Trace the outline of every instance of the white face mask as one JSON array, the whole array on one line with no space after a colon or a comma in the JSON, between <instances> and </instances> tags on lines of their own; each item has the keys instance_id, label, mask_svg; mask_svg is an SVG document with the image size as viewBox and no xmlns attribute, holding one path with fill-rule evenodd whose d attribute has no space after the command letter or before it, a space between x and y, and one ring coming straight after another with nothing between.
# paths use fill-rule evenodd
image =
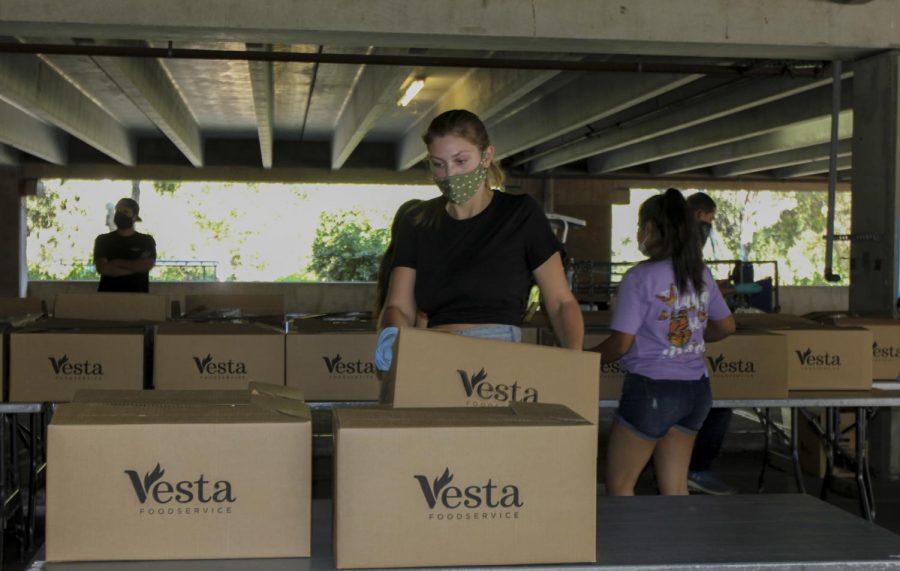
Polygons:
<instances>
[{"instance_id":1,"label":"white face mask","mask_svg":"<svg viewBox=\"0 0 900 571\"><path fill-rule=\"evenodd\" d=\"M648 257L650 256L648 249L647 243L647 239L643 241L639 242L638 247L641 254Z\"/></svg>"}]
</instances>

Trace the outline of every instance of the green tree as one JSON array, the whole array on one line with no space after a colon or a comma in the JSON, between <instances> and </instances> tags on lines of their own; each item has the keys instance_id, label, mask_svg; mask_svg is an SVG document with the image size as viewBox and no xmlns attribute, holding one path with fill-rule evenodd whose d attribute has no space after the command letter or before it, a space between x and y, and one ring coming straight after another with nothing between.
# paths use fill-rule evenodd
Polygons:
<instances>
[{"instance_id":1,"label":"green tree","mask_svg":"<svg viewBox=\"0 0 900 571\"><path fill-rule=\"evenodd\" d=\"M709 194L717 201L716 232L732 256L746 260L777 260L782 283L794 285L826 285L830 283L824 279L827 196L825 192L802 191L788 192L748 191L714 191ZM850 216L850 193L838 193L836 202L835 221L836 234L849 232ZM835 285L847 285L849 269L849 242L836 242L833 261L835 270L843 279Z\"/></svg>"},{"instance_id":2,"label":"green tree","mask_svg":"<svg viewBox=\"0 0 900 571\"><path fill-rule=\"evenodd\" d=\"M161 196L174 196L175 192L181 187L181 181L153 181L152 185L155 191Z\"/></svg>"},{"instance_id":3,"label":"green tree","mask_svg":"<svg viewBox=\"0 0 900 571\"><path fill-rule=\"evenodd\" d=\"M385 228L373 228L368 218L360 210L354 209L331 213L323 212L312 245L312 261L307 269L324 281L373 281L376 277L380 259L389 242L389 230Z\"/></svg>"},{"instance_id":4,"label":"green tree","mask_svg":"<svg viewBox=\"0 0 900 571\"><path fill-rule=\"evenodd\" d=\"M71 232L67 232L60 220L61 214L72 211L81 216L86 216L86 212L79 206L80 197L62 198L58 191L47 185L43 194L39 196L29 196L26 200L26 231L29 243L39 245L37 255L28 265L28 278L35 280L80 279L97 279L97 275L93 268L85 268L93 263L88 260L69 260L70 255L59 254L61 247L71 251L76 245Z\"/></svg>"}]
</instances>

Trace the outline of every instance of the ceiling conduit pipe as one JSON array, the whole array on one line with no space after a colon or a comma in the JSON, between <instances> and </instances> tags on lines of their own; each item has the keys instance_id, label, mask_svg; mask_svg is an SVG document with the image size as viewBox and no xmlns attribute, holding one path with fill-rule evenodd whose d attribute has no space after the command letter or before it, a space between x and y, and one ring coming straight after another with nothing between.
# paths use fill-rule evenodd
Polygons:
<instances>
[{"instance_id":1,"label":"ceiling conduit pipe","mask_svg":"<svg viewBox=\"0 0 900 571\"><path fill-rule=\"evenodd\" d=\"M837 168L839 114L841 110L841 84L842 62L836 59L832 65L833 82L832 87L832 106L831 129L827 208L826 246L824 278L829 282L837 282L841 280L840 276L834 273L833 269L835 208L836 208Z\"/></svg>"},{"instance_id":2,"label":"ceiling conduit pipe","mask_svg":"<svg viewBox=\"0 0 900 571\"><path fill-rule=\"evenodd\" d=\"M502 69L515 69L610 72L723 75L745 77L779 77L784 76L817 78L827 74L827 65L821 62L754 60L741 64L718 65L707 63L671 63L646 61L616 61L580 59L576 60L527 58L494 58L372 54L309 53L273 51L251 51L184 48L164 47L155 47L128 45L49 44L0 42L0 53L80 56L243 61L261 61L332 64L406 66Z\"/></svg>"}]
</instances>

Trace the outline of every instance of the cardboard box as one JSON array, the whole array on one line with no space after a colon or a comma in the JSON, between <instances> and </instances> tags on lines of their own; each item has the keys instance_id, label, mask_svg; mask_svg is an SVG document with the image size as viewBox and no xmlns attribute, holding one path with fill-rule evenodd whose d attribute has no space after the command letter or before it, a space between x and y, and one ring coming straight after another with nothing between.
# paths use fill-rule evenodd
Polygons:
<instances>
[{"instance_id":1,"label":"cardboard box","mask_svg":"<svg viewBox=\"0 0 900 571\"><path fill-rule=\"evenodd\" d=\"M618 400L621 396L625 373L620 360L609 363L603 361L601 355L600 383L599 394L600 400ZM584 346L585 350L595 347L607 339L611 333L609 330L603 331L595 331L590 333L586 333L584 337Z\"/></svg>"},{"instance_id":2,"label":"cardboard box","mask_svg":"<svg viewBox=\"0 0 900 571\"><path fill-rule=\"evenodd\" d=\"M402 327L396 344L392 368L387 377L386 400L397 407L462 407L505 406L515 401L563 404L596 425L599 415L599 395L600 355L557 348L466 337L446 333Z\"/></svg>"},{"instance_id":3,"label":"cardboard box","mask_svg":"<svg viewBox=\"0 0 900 571\"><path fill-rule=\"evenodd\" d=\"M253 395L248 403L237 405L210 404L186 399L178 403L77 403L60 406L50 424L47 479L46 555L48 561L76 561L301 557L310 556L311 456L311 424L308 406L292 399Z\"/></svg>"},{"instance_id":4,"label":"cardboard box","mask_svg":"<svg viewBox=\"0 0 900 571\"><path fill-rule=\"evenodd\" d=\"M142 389L145 385L145 330L140 327L123 327L116 329L46 329L41 326L11 331L9 338L10 349L9 396L10 402L69 402L78 389Z\"/></svg>"},{"instance_id":5,"label":"cardboard box","mask_svg":"<svg viewBox=\"0 0 900 571\"><path fill-rule=\"evenodd\" d=\"M0 321L8 321L17 320L27 316L41 316L45 313L43 303L39 298L30 297L26 298L10 297L0 297Z\"/></svg>"},{"instance_id":6,"label":"cardboard box","mask_svg":"<svg viewBox=\"0 0 900 571\"><path fill-rule=\"evenodd\" d=\"M734 316L737 328L740 329L755 329L778 328L797 326L799 327L816 325L816 322L797 315L787 314L761 313L746 313L736 312Z\"/></svg>"},{"instance_id":7,"label":"cardboard box","mask_svg":"<svg viewBox=\"0 0 900 571\"><path fill-rule=\"evenodd\" d=\"M773 331L787 338L788 368L788 390L870 390L872 386L872 332L862 328L852 327L838 327L811 326L779 329Z\"/></svg>"},{"instance_id":8,"label":"cardboard box","mask_svg":"<svg viewBox=\"0 0 900 571\"><path fill-rule=\"evenodd\" d=\"M71 402L76 403L133 404L143 403L148 404L177 404L186 402L209 404L245 404L250 402L250 392L245 390L119 390L82 389L76 392Z\"/></svg>"},{"instance_id":9,"label":"cardboard box","mask_svg":"<svg viewBox=\"0 0 900 571\"><path fill-rule=\"evenodd\" d=\"M847 318L834 319L834 325L841 326L853 326L862 327L872 332L873 336L872 352L873 366L873 379L895 381L900 379L900 320L864 318Z\"/></svg>"},{"instance_id":10,"label":"cardboard box","mask_svg":"<svg viewBox=\"0 0 900 571\"><path fill-rule=\"evenodd\" d=\"M337 568L414 567L594 562L596 557L596 428L564 406L514 403L508 408L398 409L371 407L335 410L335 454L334 553Z\"/></svg>"},{"instance_id":11,"label":"cardboard box","mask_svg":"<svg viewBox=\"0 0 900 571\"><path fill-rule=\"evenodd\" d=\"M72 293L58 294L55 301L53 314L55 318L137 322L162 322L168 320L170 313L168 296L142 293L120 293L104 292L102 293Z\"/></svg>"},{"instance_id":12,"label":"cardboard box","mask_svg":"<svg viewBox=\"0 0 900 571\"><path fill-rule=\"evenodd\" d=\"M704 358L711 383L713 399L788 398L788 365L787 342L784 337L764 330L741 330L719 342L707 344ZM620 398L625 372L619 361L601 364L600 400L616 400ZM611 331L594 331L585 335L585 349L594 347L607 339Z\"/></svg>"},{"instance_id":13,"label":"cardboard box","mask_svg":"<svg viewBox=\"0 0 900 571\"><path fill-rule=\"evenodd\" d=\"M739 330L734 334L720 341L706 344L705 358L714 399L752 399L787 398L789 381L789 357L786 338L775 333L756 330Z\"/></svg>"},{"instance_id":14,"label":"cardboard box","mask_svg":"<svg viewBox=\"0 0 900 571\"><path fill-rule=\"evenodd\" d=\"M286 337L286 367L285 372L286 386L302 390L307 401L378 401L382 384L376 375L374 356L377 336L375 332L356 331L352 332L289 333Z\"/></svg>"},{"instance_id":15,"label":"cardboard box","mask_svg":"<svg viewBox=\"0 0 900 571\"><path fill-rule=\"evenodd\" d=\"M826 457L821 438L806 418L801 418L798 423L798 450L801 469L805 472L818 478L824 477L826 468ZM856 436L855 427L845 430L849 427L853 426L855 422L855 414L851 412L840 412L841 435L839 439L841 448L850 454L855 454L856 448ZM825 419L820 409L816 416L823 429L825 428Z\"/></svg>"},{"instance_id":16,"label":"cardboard box","mask_svg":"<svg viewBox=\"0 0 900 571\"><path fill-rule=\"evenodd\" d=\"M156 326L154 338L154 359L153 376L155 389L187 389L245 389L252 380L284 386L285 370L285 347L284 334L276 329L256 324L173 323Z\"/></svg>"},{"instance_id":17,"label":"cardboard box","mask_svg":"<svg viewBox=\"0 0 900 571\"><path fill-rule=\"evenodd\" d=\"M185 296L185 314L214 310L227 309L240 309L245 315L285 315L285 303L283 294L255 294L251 295L233 294L190 294Z\"/></svg>"}]
</instances>

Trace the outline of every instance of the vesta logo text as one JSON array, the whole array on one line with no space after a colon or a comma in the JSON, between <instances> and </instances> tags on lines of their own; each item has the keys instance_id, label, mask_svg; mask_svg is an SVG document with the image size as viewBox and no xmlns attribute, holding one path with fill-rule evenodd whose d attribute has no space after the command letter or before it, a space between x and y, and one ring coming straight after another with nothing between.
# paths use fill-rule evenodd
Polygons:
<instances>
[{"instance_id":1,"label":"vesta logo text","mask_svg":"<svg viewBox=\"0 0 900 571\"><path fill-rule=\"evenodd\" d=\"M611 362L601 362L601 372L608 374L624 374L626 371L622 367L620 361L615 361Z\"/></svg>"},{"instance_id":2,"label":"vesta logo text","mask_svg":"<svg viewBox=\"0 0 900 571\"><path fill-rule=\"evenodd\" d=\"M735 360L731 361L724 358L724 355L721 354L717 357L706 357L711 370L716 373L729 374L750 374L755 373L755 366L753 362L748 360Z\"/></svg>"},{"instance_id":3,"label":"vesta logo text","mask_svg":"<svg viewBox=\"0 0 900 571\"><path fill-rule=\"evenodd\" d=\"M204 358L196 357L192 357L199 374L204 375L224 376L229 375L247 375L247 370L246 363L238 361L229 360L225 361L215 361L210 353Z\"/></svg>"},{"instance_id":4,"label":"vesta logo text","mask_svg":"<svg viewBox=\"0 0 900 571\"><path fill-rule=\"evenodd\" d=\"M810 348L805 351L795 350L796 355L802 366L817 367L835 367L841 365L841 360L839 355L834 355L829 353L819 354L814 354Z\"/></svg>"},{"instance_id":5,"label":"vesta logo text","mask_svg":"<svg viewBox=\"0 0 900 571\"><path fill-rule=\"evenodd\" d=\"M163 478L165 471L158 462L156 466L151 472L147 472L142 479L136 470L124 470L140 505L139 514L146 515L210 515L231 513L231 506L236 500L231 483L226 480L208 480L202 472L197 478L177 481L171 481Z\"/></svg>"},{"instance_id":6,"label":"vesta logo text","mask_svg":"<svg viewBox=\"0 0 900 571\"><path fill-rule=\"evenodd\" d=\"M374 363L360 360L352 361L344 361L342 356L338 353L332 359L324 355L322 358L330 375L375 375L376 372Z\"/></svg>"},{"instance_id":7,"label":"vesta logo text","mask_svg":"<svg viewBox=\"0 0 900 571\"><path fill-rule=\"evenodd\" d=\"M447 520L478 520L487 521L492 520L519 519L519 511L524 505L518 485L497 483L490 477L484 482L478 482L453 485L454 476L447 467L441 476L431 479L425 475L413 476L419 485L428 509L428 519L440 521Z\"/></svg>"},{"instance_id":8,"label":"vesta logo text","mask_svg":"<svg viewBox=\"0 0 900 571\"><path fill-rule=\"evenodd\" d=\"M521 386L517 381L511 384L492 383L486 380L488 375L483 368L470 377L466 371L458 370L467 397L480 399L486 402L471 401L467 403L472 406L491 406L491 401L502 403L515 401L528 402L538 402L538 391L533 388Z\"/></svg>"},{"instance_id":9,"label":"vesta logo text","mask_svg":"<svg viewBox=\"0 0 900 571\"><path fill-rule=\"evenodd\" d=\"M900 358L900 348L892 346L881 346L876 342L872 345L873 358L878 359L895 359Z\"/></svg>"},{"instance_id":10,"label":"vesta logo text","mask_svg":"<svg viewBox=\"0 0 900 571\"><path fill-rule=\"evenodd\" d=\"M87 360L80 362L72 362L66 353L61 358L48 357L54 372L58 376L76 377L93 376L103 376L103 364L91 362Z\"/></svg>"}]
</instances>

